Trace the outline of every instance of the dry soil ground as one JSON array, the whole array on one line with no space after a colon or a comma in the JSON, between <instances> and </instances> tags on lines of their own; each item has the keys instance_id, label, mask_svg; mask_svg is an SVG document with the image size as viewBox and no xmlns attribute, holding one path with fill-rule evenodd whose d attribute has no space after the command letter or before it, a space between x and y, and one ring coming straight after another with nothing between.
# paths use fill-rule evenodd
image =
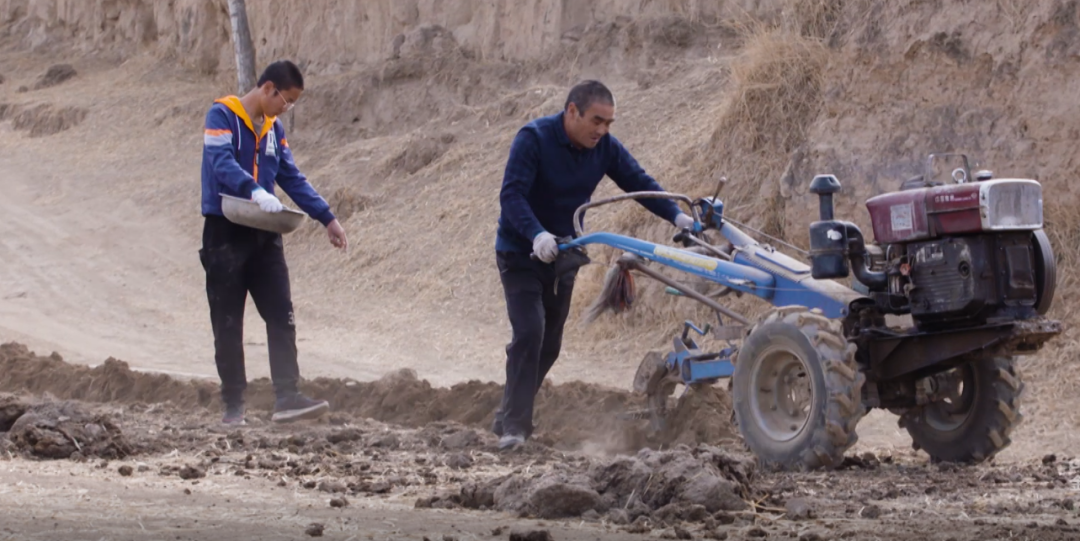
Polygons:
<instances>
[{"instance_id":1,"label":"dry soil ground","mask_svg":"<svg viewBox=\"0 0 1080 541\"><path fill-rule=\"evenodd\" d=\"M0 363L8 378L1 388L29 389L34 393L0 394L1 453L0 532L4 539L296 539L317 533L329 539L504 539L546 530L552 539L777 539L1074 539L1080 532L1076 505L1080 459L1050 455L1005 465L932 465L912 452L851 454L840 471L825 473L773 473L758 471L729 431L724 401L686 400L694 411L709 409L714 433L703 434L699 423L635 453L646 442L615 439L641 429L635 422L602 421L596 412L634 402L624 395L590 396L587 389L564 385L545 388L539 416L549 435L513 453L500 453L485 427L494 386L476 384L435 391L405 373L370 382L315 380L308 387L334 396L340 407L322 421L280 426L267 421L264 407L272 394L265 380L254 382L252 423L240 429L214 426L213 384L134 372L113 359L95 370L33 355L20 345L0 347ZM560 407L589 409L589 420Z\"/></svg>"}]
</instances>

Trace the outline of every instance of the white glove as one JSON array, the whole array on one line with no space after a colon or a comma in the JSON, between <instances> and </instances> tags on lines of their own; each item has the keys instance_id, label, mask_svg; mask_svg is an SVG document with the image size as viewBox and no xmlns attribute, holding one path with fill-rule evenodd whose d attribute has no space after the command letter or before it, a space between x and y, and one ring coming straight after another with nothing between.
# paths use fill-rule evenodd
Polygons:
<instances>
[{"instance_id":1,"label":"white glove","mask_svg":"<svg viewBox=\"0 0 1080 541\"><path fill-rule=\"evenodd\" d=\"M674 224L677 228L682 229L693 229L694 225L694 219L690 216L684 213L680 213L674 220Z\"/></svg>"},{"instance_id":2,"label":"white glove","mask_svg":"<svg viewBox=\"0 0 1080 541\"><path fill-rule=\"evenodd\" d=\"M558 245L555 236L545 231L537 235L533 241L533 252L542 262L549 263L554 262L558 255Z\"/></svg>"},{"instance_id":3,"label":"white glove","mask_svg":"<svg viewBox=\"0 0 1080 541\"><path fill-rule=\"evenodd\" d=\"M270 213L275 213L280 212L284 209L283 205L277 197L271 194L264 189L260 187L252 191L251 199L258 204L263 211Z\"/></svg>"}]
</instances>

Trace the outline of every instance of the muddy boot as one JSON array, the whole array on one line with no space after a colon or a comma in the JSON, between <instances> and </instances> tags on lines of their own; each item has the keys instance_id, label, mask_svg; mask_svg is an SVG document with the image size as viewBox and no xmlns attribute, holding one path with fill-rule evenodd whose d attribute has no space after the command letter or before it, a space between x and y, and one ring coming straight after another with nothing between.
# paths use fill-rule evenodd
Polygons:
<instances>
[{"instance_id":1,"label":"muddy boot","mask_svg":"<svg viewBox=\"0 0 1080 541\"><path fill-rule=\"evenodd\" d=\"M509 450L524 445L526 438L523 434L511 432L500 437L498 445L500 450Z\"/></svg>"},{"instance_id":2,"label":"muddy boot","mask_svg":"<svg viewBox=\"0 0 1080 541\"><path fill-rule=\"evenodd\" d=\"M245 409L243 403L235 403L233 404L226 404L225 411L222 420L222 424L229 426L243 426L247 424L245 418Z\"/></svg>"},{"instance_id":3,"label":"muddy boot","mask_svg":"<svg viewBox=\"0 0 1080 541\"><path fill-rule=\"evenodd\" d=\"M289 422L304 419L313 419L318 417L330 409L327 401L323 400L315 400L298 393L296 393L285 397L280 398L276 401L272 418L273 422Z\"/></svg>"}]
</instances>

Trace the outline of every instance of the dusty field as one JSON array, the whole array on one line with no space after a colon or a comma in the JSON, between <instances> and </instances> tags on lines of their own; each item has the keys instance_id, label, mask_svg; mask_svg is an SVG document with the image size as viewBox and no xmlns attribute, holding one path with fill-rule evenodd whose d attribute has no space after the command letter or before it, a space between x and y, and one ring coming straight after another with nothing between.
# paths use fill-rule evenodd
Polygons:
<instances>
[{"instance_id":1,"label":"dusty field","mask_svg":"<svg viewBox=\"0 0 1080 541\"><path fill-rule=\"evenodd\" d=\"M682 433L675 444L612 448L611 435L636 431L632 421L621 427L578 416L560 416L551 398L568 407L593 411L627 398L614 391L599 404L569 385L549 387L540 413L542 437L513 453L499 453L480 416L462 411L469 405L483 405L482 392L460 387L430 397L425 405L405 410L388 403L388 396L407 395L418 383L390 377L368 386L344 381L315 381L312 390L338 388L336 411L321 421L287 425L272 425L259 397L249 427L227 429L215 426L217 411L204 407L211 385L131 372L116 360L91 371L56 359L31 357L23 348L8 343L0 351L7 388L30 388L40 395L0 393L0 468L5 482L0 492L0 534L11 539L156 539L167 535L182 539L256 538L298 539L318 523L327 539L514 539L513 534L545 530L555 539L771 539L1074 539L1080 531L1076 505L1080 460L1051 455L1004 466L961 467L930 464L912 453L852 454L839 472L782 474L760 472L729 433ZM256 397L268 393L263 380L256 385Z\"/></svg>"}]
</instances>

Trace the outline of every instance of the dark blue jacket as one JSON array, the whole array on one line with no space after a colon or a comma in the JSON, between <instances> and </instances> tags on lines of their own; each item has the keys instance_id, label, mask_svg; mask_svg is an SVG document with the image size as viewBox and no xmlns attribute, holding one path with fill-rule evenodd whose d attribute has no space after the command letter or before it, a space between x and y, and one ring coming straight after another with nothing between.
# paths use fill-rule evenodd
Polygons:
<instances>
[{"instance_id":1,"label":"dark blue jacket","mask_svg":"<svg viewBox=\"0 0 1080 541\"><path fill-rule=\"evenodd\" d=\"M280 122L276 118L266 118L257 139L253 124L236 95L216 100L206 115L202 167L202 215L222 215L220 193L249 199L256 183L270 193L275 193L275 184L279 185L302 210L325 226L335 219L327 202L321 197L297 168Z\"/></svg>"},{"instance_id":2,"label":"dark blue jacket","mask_svg":"<svg viewBox=\"0 0 1080 541\"><path fill-rule=\"evenodd\" d=\"M589 201L600 181L607 175L625 192L648 191L663 191L659 184L649 176L619 141L610 134L605 135L593 149L579 149L572 144L564 128L562 113L533 120L521 129L512 143L500 194L501 212L498 224L496 251L532 253L532 239L544 230L558 237L574 236L573 215L577 208ZM644 206L659 217L672 222L681 211L673 200L638 200Z\"/></svg>"}]
</instances>

